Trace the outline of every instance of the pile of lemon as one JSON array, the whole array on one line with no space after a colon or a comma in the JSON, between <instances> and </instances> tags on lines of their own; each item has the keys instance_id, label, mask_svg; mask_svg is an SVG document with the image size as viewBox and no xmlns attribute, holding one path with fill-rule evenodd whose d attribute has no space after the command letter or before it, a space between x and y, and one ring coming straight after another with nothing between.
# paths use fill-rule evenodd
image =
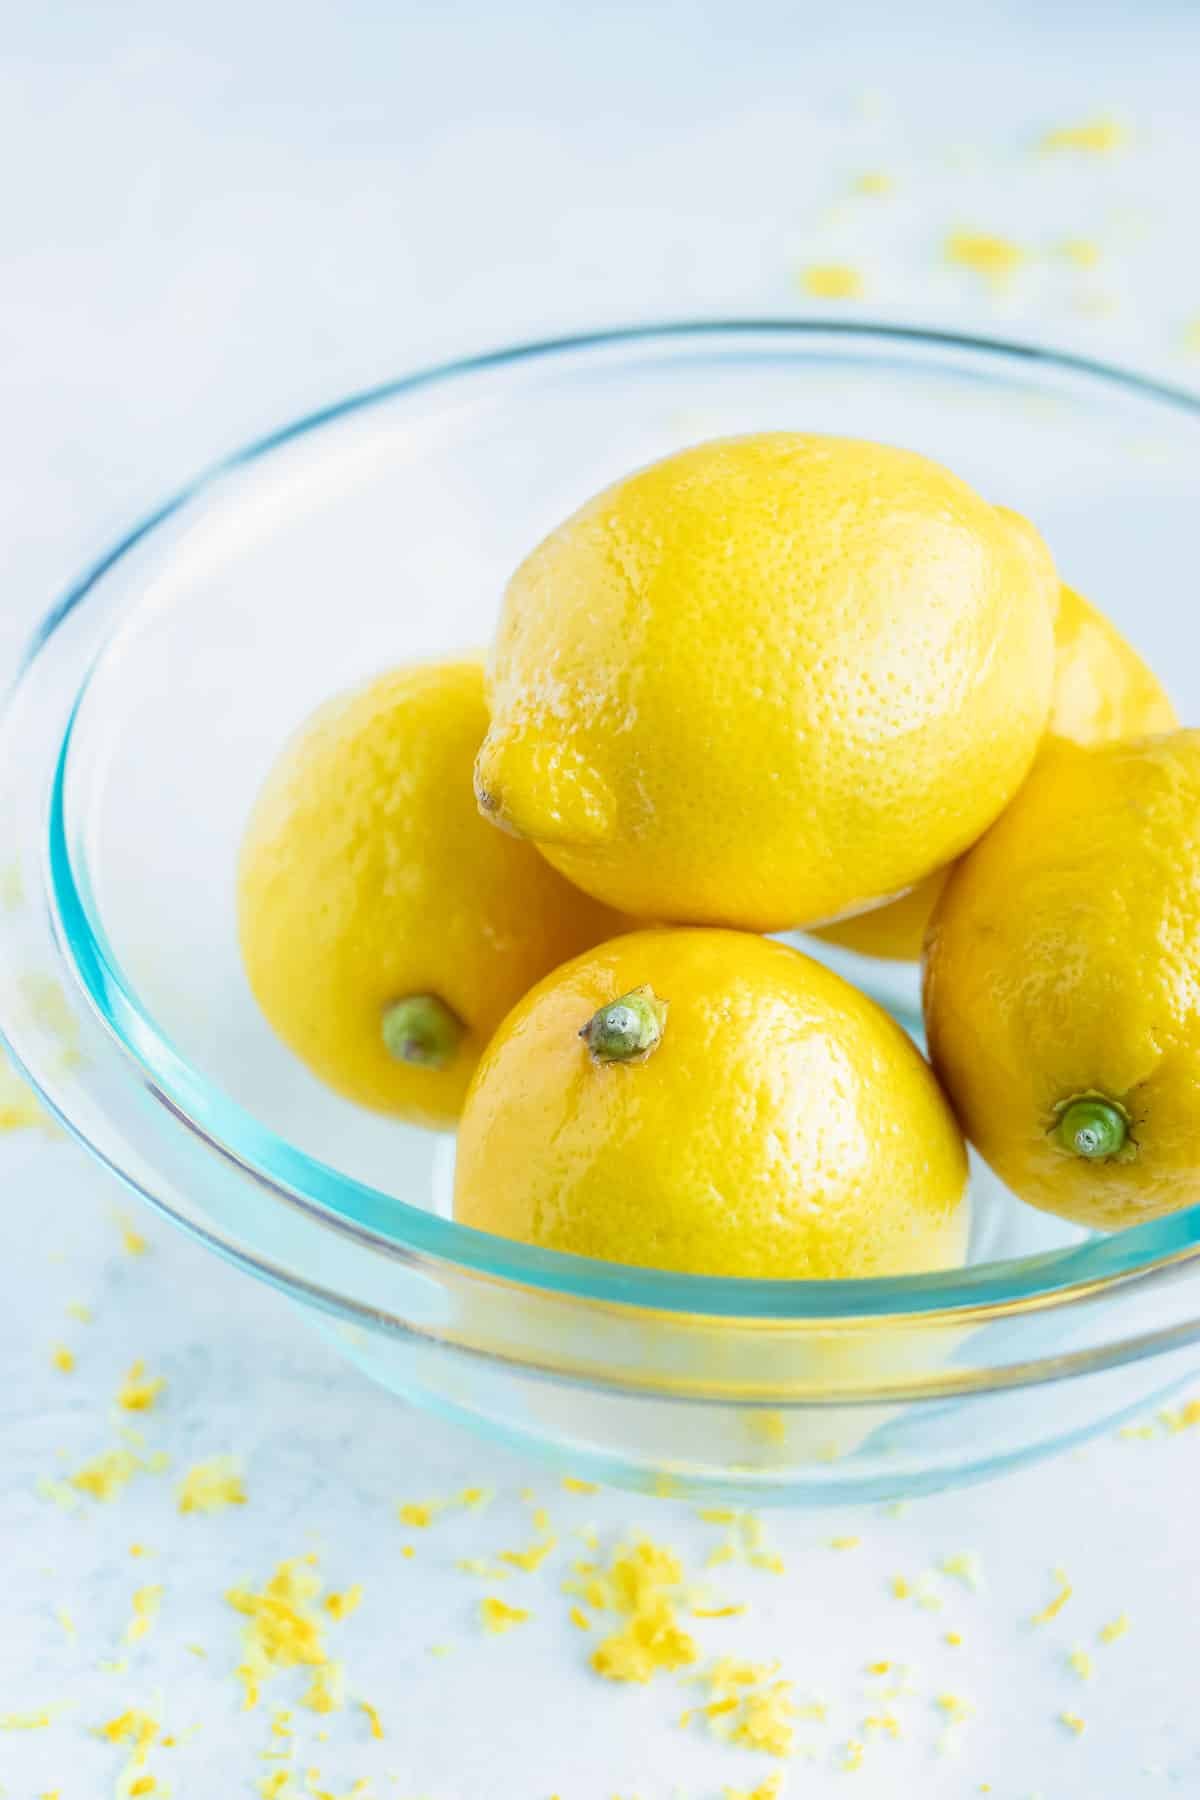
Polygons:
<instances>
[{"instance_id":1,"label":"pile of lemon","mask_svg":"<svg viewBox=\"0 0 1200 1800\"><path fill-rule=\"evenodd\" d=\"M1112 1229L1194 1201L1200 1154L1200 733L1180 730L1165 691L1114 627L1061 580L1037 531L922 455L864 442L781 432L701 444L635 473L593 498L538 546L511 578L490 658L399 668L321 710L284 751L253 810L238 871L241 942L253 992L278 1034L328 1085L361 1104L437 1128L459 1123L455 1215L466 1224L558 1250L653 1267L724 1275L821 1278L902 1273L955 1265L966 1252L966 1135L1019 1198L1073 1220ZM815 960L763 934L800 927L879 957L923 957L925 1018L933 1068L882 1008Z\"/></svg>"}]
</instances>

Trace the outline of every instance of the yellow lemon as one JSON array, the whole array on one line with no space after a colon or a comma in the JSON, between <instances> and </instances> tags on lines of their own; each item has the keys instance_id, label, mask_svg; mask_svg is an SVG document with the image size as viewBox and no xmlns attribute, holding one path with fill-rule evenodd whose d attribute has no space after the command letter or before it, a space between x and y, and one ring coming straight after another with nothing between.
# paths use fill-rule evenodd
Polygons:
<instances>
[{"instance_id":1,"label":"yellow lemon","mask_svg":"<svg viewBox=\"0 0 1200 1800\"><path fill-rule=\"evenodd\" d=\"M1116 627L1074 590L1063 585L1055 628L1054 681L1046 734L1085 746L1171 730L1179 723L1174 707L1157 678ZM820 929L818 936L859 953L894 960L918 960L928 922L949 873L941 869L891 904Z\"/></svg>"},{"instance_id":2,"label":"yellow lemon","mask_svg":"<svg viewBox=\"0 0 1200 1800\"><path fill-rule=\"evenodd\" d=\"M834 974L787 946L736 931L680 929L636 932L583 955L543 980L510 1014L481 1059L459 1127L455 1217L469 1225L555 1250L632 1264L725 1276L816 1278L894 1274L954 1265L964 1252L966 1161L960 1132L928 1066L907 1036L881 1009Z\"/></svg>"},{"instance_id":3,"label":"yellow lemon","mask_svg":"<svg viewBox=\"0 0 1200 1800\"><path fill-rule=\"evenodd\" d=\"M1085 750L1059 742L1049 746L1012 806L954 870L932 919L926 951L925 1010L931 1055L968 1135L1014 1193L1042 1209L1096 1227L1116 1229L1195 1202L1200 1196L1200 731L1179 731Z\"/></svg>"},{"instance_id":4,"label":"yellow lemon","mask_svg":"<svg viewBox=\"0 0 1200 1800\"><path fill-rule=\"evenodd\" d=\"M773 929L823 921L900 891L953 858L999 813L1028 771L1049 708L1056 581L1050 557L1031 527L985 502L962 481L920 455L864 442L780 432L702 444L635 473L590 501L537 548L511 579L488 675L491 724L475 772L481 809L540 848L570 880L609 903L648 918Z\"/></svg>"},{"instance_id":5,"label":"yellow lemon","mask_svg":"<svg viewBox=\"0 0 1200 1800\"><path fill-rule=\"evenodd\" d=\"M511 1005L552 966L621 928L613 914L568 886L531 848L494 831L480 819L472 793L471 768L486 726L481 663L470 660L397 669L320 709L285 750L258 797L242 847L238 880L239 925L245 966L258 1002L279 1036L331 1087L366 1106L434 1126L454 1123L480 1050Z\"/></svg>"}]
</instances>

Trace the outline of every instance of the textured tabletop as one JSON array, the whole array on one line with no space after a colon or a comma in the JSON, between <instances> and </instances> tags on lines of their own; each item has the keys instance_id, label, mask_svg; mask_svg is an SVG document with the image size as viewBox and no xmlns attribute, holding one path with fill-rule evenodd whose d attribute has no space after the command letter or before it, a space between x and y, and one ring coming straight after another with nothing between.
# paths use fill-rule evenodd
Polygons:
<instances>
[{"instance_id":1,"label":"textured tabletop","mask_svg":"<svg viewBox=\"0 0 1200 1800\"><path fill-rule=\"evenodd\" d=\"M1 1137L0 1534L8 1550L0 1660L0 1789L8 1800L325 1795L376 1800L658 1800L782 1794L1066 1799L1200 1792L1194 1609L1200 1409L1181 1401L1138 1428L994 1485L891 1509L707 1519L681 1504L589 1491L405 1409L343 1365L289 1305L142 1211L76 1149L35 1125ZM0 245L0 536L6 548L0 655L7 666L38 611L96 548L200 465L278 420L444 353L607 321L719 312L929 319L1049 340L1195 381L1200 374L1200 240L1194 230L1200 16L1184 5L982 9L772 6L347 5L157 7L31 7L0 48L0 141L6 173ZM640 1580L682 1611L700 1661L641 1685L602 1680L588 1660L614 1623L564 1586L581 1560L602 1570L641 1540Z\"/></svg>"}]
</instances>

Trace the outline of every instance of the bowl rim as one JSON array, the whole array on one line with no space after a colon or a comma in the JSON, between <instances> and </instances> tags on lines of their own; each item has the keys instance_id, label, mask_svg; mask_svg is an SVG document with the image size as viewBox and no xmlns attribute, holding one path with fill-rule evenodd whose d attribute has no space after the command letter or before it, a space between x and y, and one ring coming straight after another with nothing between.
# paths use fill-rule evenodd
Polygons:
<instances>
[{"instance_id":1,"label":"bowl rim","mask_svg":"<svg viewBox=\"0 0 1200 1800\"><path fill-rule=\"evenodd\" d=\"M673 1314L803 1326L970 1314L973 1324L1071 1303L1106 1289L1161 1276L1200 1256L1200 1204L1109 1236L1022 1258L921 1275L829 1282L690 1275L604 1262L529 1246L463 1226L351 1178L288 1145L193 1071L130 993L72 865L64 791L73 731L95 663L90 659L74 697L49 780L42 861L60 954L88 1004L139 1085L224 1162L323 1226L382 1256L447 1265L554 1296ZM37 626L21 659L9 703L61 631L124 559L193 502L204 500L220 482L291 444L368 408L488 372L638 345L779 338L800 344L823 340L979 355L999 366L1041 366L1165 405L1200 420L1200 397L1164 381L1076 353L980 334L860 319L769 318L671 320L554 337L443 362L368 388L301 416L215 463L140 520L73 583ZM318 1295L321 1289L250 1254L233 1238L197 1223L119 1168L115 1171L174 1220L268 1278ZM104 1162L116 1164L73 1120L69 1106L28 1063L0 1020L0 1038L52 1110ZM135 1022L137 1041L154 1040L154 1058L142 1059L112 1015ZM352 1297L329 1293L338 1308L356 1306Z\"/></svg>"}]
</instances>

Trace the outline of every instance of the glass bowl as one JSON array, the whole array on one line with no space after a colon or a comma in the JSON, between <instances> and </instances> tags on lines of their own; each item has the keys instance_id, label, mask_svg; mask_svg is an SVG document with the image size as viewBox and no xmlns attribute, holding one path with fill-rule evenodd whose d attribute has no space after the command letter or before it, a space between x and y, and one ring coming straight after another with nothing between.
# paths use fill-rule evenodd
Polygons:
<instances>
[{"instance_id":1,"label":"glass bowl","mask_svg":"<svg viewBox=\"0 0 1200 1800\"><path fill-rule=\"evenodd\" d=\"M254 1006L237 957L233 857L253 794L282 741L318 702L393 662L486 642L506 575L537 538L597 487L630 468L704 436L781 426L881 438L926 451L1041 526L1068 578L1109 612L1173 682L1183 715L1200 716L1200 682L1177 572L1189 568L1200 501L1200 406L1186 395L1077 359L947 334L794 322L676 325L540 345L449 366L351 399L252 447L163 507L93 568L47 617L27 655L0 728L0 813L12 838L25 900L1 909L0 1025L12 1055L68 1129L132 1188L211 1247L290 1295L343 1352L394 1393L595 1478L661 1492L812 1504L909 1494L991 1474L1096 1432L1174 1387L1200 1363L1200 1208L1103 1239L1032 1213L976 1169L970 1265L930 1277L819 1284L674 1276L547 1253L459 1227L448 1214L454 1142L368 1115L324 1091L273 1037ZM913 1022L913 973L819 949Z\"/></svg>"}]
</instances>

